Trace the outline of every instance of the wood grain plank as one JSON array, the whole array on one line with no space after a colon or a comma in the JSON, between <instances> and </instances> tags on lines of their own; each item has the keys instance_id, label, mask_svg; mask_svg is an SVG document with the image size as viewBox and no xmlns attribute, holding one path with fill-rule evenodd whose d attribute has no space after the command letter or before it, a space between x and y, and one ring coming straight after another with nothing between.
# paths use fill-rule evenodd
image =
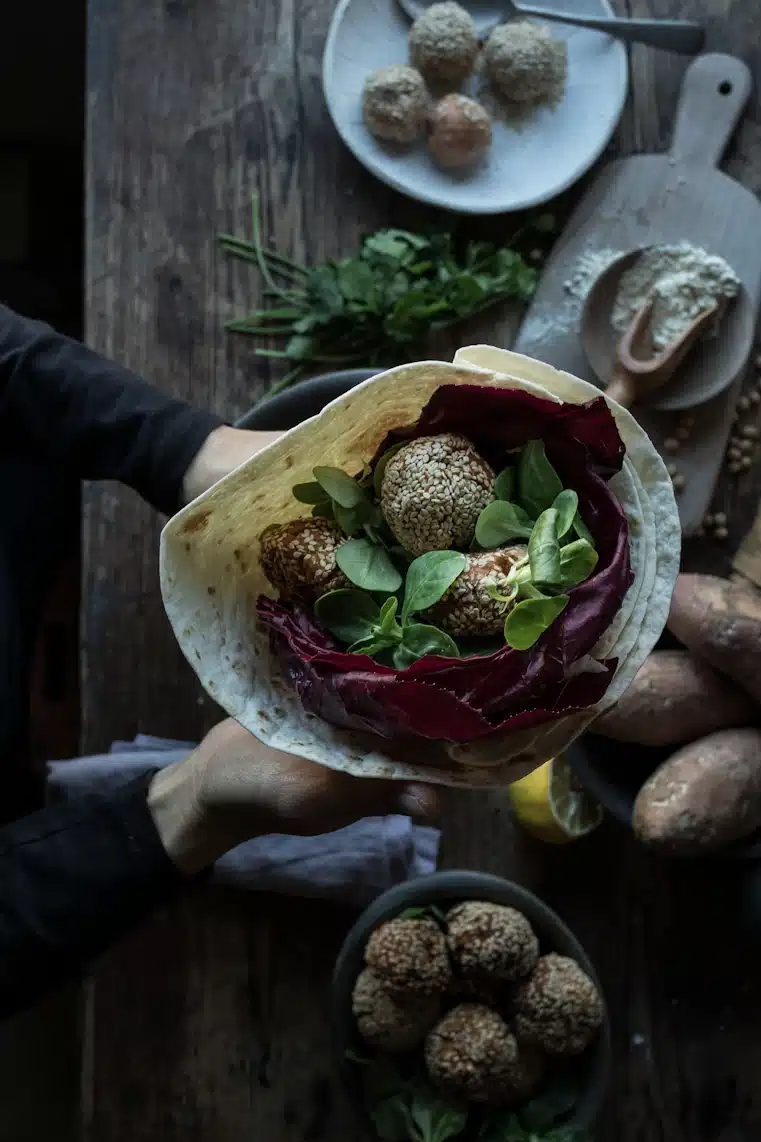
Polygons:
<instances>
[{"instance_id":1,"label":"wood grain plank","mask_svg":"<svg viewBox=\"0 0 761 1142\"><path fill-rule=\"evenodd\" d=\"M87 273L88 340L169 390L232 417L243 411L272 378L247 341L223 335L222 322L260 300L254 275L218 256L215 230L247 230L250 193L260 191L266 231L283 253L309 261L352 251L363 233L391 223L415 228L441 220L376 183L342 147L328 119L320 92L320 57L331 8L327 0L215 0L91 0L89 18ZM90 986L82 1136L92 1142L234 1142L247 1137L275 1142L327 1142L361 1138L330 1068L327 999L332 960L351 917L339 911L304 902L201 893L165 911L102 961ZM611 1102L599 1136L629 1142L744 1142L759 1135L759 1108L752 1092L761 1049L754 1025L759 1005L755 952L731 927L736 866L674 869L650 858L612 826L571 849L549 850L515 833L503 797L459 794L446 799L443 863L491 870L526 882L560 910L597 962L614 1017L616 1068ZM85 749L140 730L191 738L216 717L178 653L161 609L156 572L157 520L127 491L100 486L89 490L86 510L83 690ZM618 154L665 145L684 60L638 49L631 60L635 88L615 146ZM709 14L711 49L739 51L758 69L761 47L753 32L754 14L745 0L716 0ZM757 95L751 117L739 135L731 169L754 189L761 185ZM719 502L731 510L733 528L747 527L760 486L755 475L742 486L722 487ZM630 0L632 13L707 15L698 0ZM516 318L484 319L472 336L510 345ZM690 565L724 569L728 555L704 543L689 550ZM497 218L473 229L504 237L513 222Z\"/></svg>"}]
</instances>

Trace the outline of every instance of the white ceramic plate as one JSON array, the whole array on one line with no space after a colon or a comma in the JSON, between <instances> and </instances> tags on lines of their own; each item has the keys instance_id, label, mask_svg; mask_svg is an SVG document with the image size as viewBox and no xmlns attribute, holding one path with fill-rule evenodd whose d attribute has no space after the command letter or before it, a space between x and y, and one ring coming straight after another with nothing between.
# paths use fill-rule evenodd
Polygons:
<instances>
[{"instance_id":1,"label":"white ceramic plate","mask_svg":"<svg viewBox=\"0 0 761 1142\"><path fill-rule=\"evenodd\" d=\"M423 144L404 154L390 154L365 128L361 112L361 93L366 76L378 67L408 62L407 37L410 23L394 0L340 0L331 23L323 59L323 83L328 108L341 138L363 165L389 186L423 202L462 213L491 214L528 208L550 199L576 181L599 157L616 127L627 95L628 71L625 47L607 35L557 24L547 25L555 36L566 40L568 48L568 80L562 102L554 110L544 109L518 131L495 121L492 148L487 160L466 177L450 175L438 169L429 158ZM545 7L598 16L613 15L607 0L542 0Z\"/></svg>"}]
</instances>

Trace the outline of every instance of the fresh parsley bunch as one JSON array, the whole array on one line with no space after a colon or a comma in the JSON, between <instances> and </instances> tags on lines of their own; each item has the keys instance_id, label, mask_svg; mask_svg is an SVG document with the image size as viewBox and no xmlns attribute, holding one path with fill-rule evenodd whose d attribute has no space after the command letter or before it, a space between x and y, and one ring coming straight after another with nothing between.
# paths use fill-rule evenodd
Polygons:
<instances>
[{"instance_id":1,"label":"fresh parsley bunch","mask_svg":"<svg viewBox=\"0 0 761 1142\"><path fill-rule=\"evenodd\" d=\"M468 242L460 259L455 252L452 234L442 233L426 236L391 228L366 237L357 256L306 268L263 245L257 195L252 196L252 241L220 233L221 248L230 255L257 265L272 305L226 324L228 330L257 337L284 339L283 349L257 348L258 355L283 359L293 365L267 395L285 388L314 364L338 367L397 363L423 356L428 334L469 318L499 301L514 299L525 302L532 298L538 274L514 248L481 241ZM550 232L555 223L551 215L541 215L531 224L536 231Z\"/></svg>"}]
</instances>

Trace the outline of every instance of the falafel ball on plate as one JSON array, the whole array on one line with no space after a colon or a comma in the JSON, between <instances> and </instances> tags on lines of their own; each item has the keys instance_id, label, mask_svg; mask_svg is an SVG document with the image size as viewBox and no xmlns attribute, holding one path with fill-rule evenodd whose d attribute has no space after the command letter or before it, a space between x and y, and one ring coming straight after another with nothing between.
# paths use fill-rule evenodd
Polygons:
<instances>
[{"instance_id":1,"label":"falafel ball on plate","mask_svg":"<svg viewBox=\"0 0 761 1142\"><path fill-rule=\"evenodd\" d=\"M464 95L453 93L442 98L432 109L429 122L430 132L428 139L428 149L437 164L445 170L465 170L479 162L489 150L492 140L492 121L488 111L477 101Z\"/></svg>"},{"instance_id":2,"label":"falafel ball on plate","mask_svg":"<svg viewBox=\"0 0 761 1142\"><path fill-rule=\"evenodd\" d=\"M550 101L561 92L565 81L567 66L567 50L564 42L556 39L544 26L528 21L520 21L500 25L493 30L484 47L483 66L493 89L506 99L514 103L539 104Z\"/></svg>"},{"instance_id":3,"label":"falafel ball on plate","mask_svg":"<svg viewBox=\"0 0 761 1142\"><path fill-rule=\"evenodd\" d=\"M420 73L413 68L405 65L393 65L380 68L368 75L365 81L362 97L362 107L364 122L369 132L382 141L399 145L411 145L422 133L428 117L429 99L425 83Z\"/></svg>"},{"instance_id":4,"label":"falafel ball on plate","mask_svg":"<svg viewBox=\"0 0 761 1142\"><path fill-rule=\"evenodd\" d=\"M414 22L409 33L410 60L433 86L457 85L469 76L474 68L478 52L478 38L472 17L462 6L452 0L431 4Z\"/></svg>"}]
</instances>

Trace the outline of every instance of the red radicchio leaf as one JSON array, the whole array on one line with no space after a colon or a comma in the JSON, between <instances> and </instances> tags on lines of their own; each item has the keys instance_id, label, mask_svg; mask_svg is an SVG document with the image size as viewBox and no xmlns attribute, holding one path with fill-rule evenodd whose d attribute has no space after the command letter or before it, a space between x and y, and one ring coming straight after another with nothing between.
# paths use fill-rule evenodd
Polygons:
<instances>
[{"instance_id":1,"label":"red radicchio leaf","mask_svg":"<svg viewBox=\"0 0 761 1142\"><path fill-rule=\"evenodd\" d=\"M261 597L256 610L271 636L272 648L306 710L337 726L373 732L387 739L430 738L463 743L507 730L526 729L588 707L601 699L614 674L616 661L603 662L597 672L569 673L569 667L590 652L614 618L633 579L629 559L628 526L622 510L606 481L622 467L625 450L614 421L603 397L583 405L559 404L519 390L465 385L444 385L436 391L413 428L392 433L377 454L399 440L455 431L467 437L498 471L506 464L506 452L540 437L565 487L578 492L580 512L598 547L598 563L591 577L571 591L565 611L529 651L518 651L506 646L491 654L460 659L426 656L401 672L341 649L306 610Z\"/></svg>"}]
</instances>

